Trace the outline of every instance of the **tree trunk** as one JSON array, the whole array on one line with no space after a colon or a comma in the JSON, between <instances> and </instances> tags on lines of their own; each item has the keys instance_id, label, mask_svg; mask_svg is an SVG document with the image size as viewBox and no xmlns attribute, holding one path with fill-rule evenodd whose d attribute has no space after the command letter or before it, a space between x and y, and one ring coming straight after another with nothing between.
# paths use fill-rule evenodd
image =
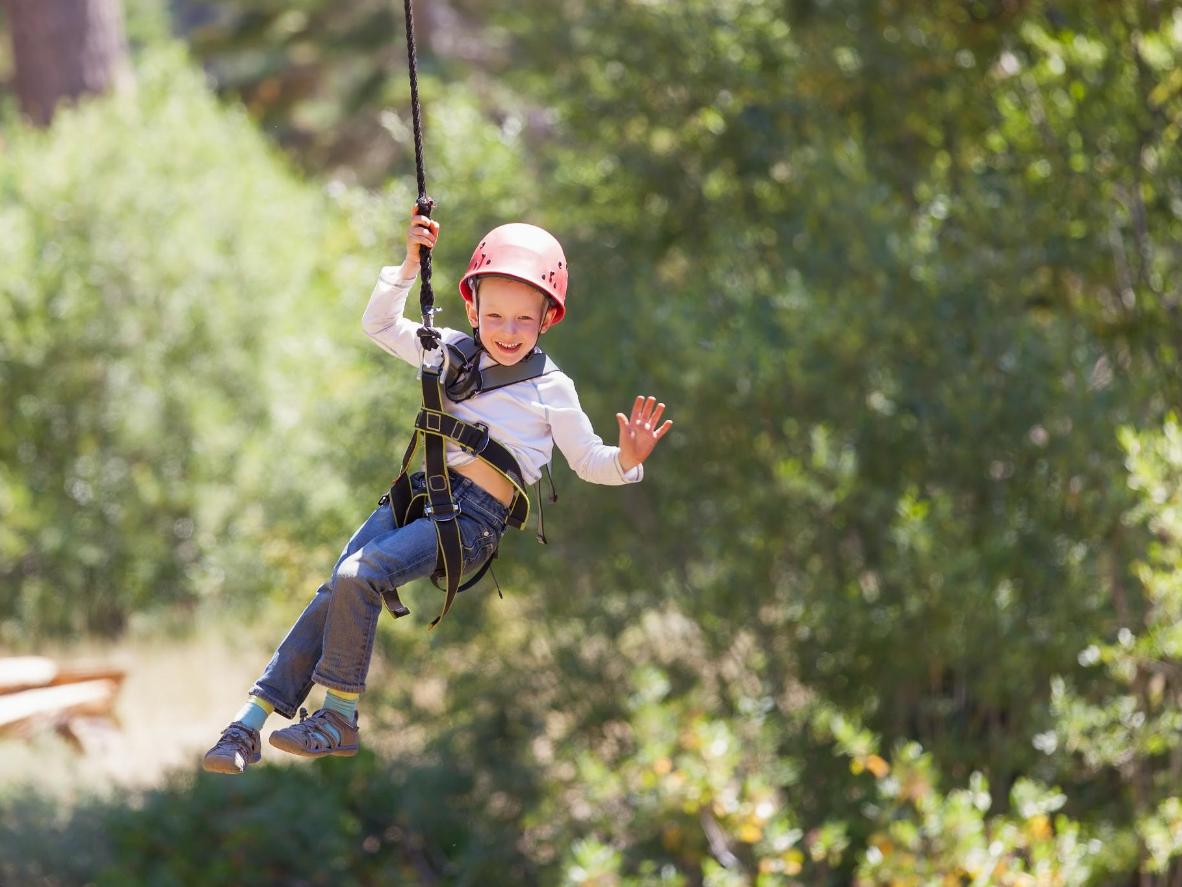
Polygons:
<instances>
[{"instance_id":1,"label":"tree trunk","mask_svg":"<svg viewBox=\"0 0 1182 887\"><path fill-rule=\"evenodd\" d=\"M131 82L131 74L120 0L3 0L10 28L15 66L15 87L24 114L38 126L48 126L58 105L62 100L74 100L84 95L105 92Z\"/></svg>"}]
</instances>

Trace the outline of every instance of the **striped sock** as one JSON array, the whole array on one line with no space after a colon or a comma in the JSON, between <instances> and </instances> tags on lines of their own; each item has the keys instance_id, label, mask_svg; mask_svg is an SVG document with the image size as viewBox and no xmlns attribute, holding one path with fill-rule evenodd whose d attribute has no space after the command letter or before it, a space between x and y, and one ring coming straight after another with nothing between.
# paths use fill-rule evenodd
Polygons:
<instances>
[{"instance_id":1,"label":"striped sock","mask_svg":"<svg viewBox=\"0 0 1182 887\"><path fill-rule=\"evenodd\" d=\"M347 722L351 723L355 721L360 693L349 693L328 688L324 699L323 708L332 710L341 715ZM323 727L333 734L338 743L341 737L338 732L331 725L326 723Z\"/></svg>"},{"instance_id":2,"label":"striped sock","mask_svg":"<svg viewBox=\"0 0 1182 887\"><path fill-rule=\"evenodd\" d=\"M251 729L258 731L262 728L267 718L274 710L274 705L260 697L251 695L235 717L234 720L242 723Z\"/></svg>"}]
</instances>

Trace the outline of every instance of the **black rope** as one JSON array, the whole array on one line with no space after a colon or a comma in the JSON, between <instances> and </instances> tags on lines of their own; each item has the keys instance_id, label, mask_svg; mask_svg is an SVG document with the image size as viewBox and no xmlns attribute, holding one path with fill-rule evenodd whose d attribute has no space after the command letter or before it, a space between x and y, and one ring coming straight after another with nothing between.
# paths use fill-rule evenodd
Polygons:
<instances>
[{"instance_id":1,"label":"black rope","mask_svg":"<svg viewBox=\"0 0 1182 887\"><path fill-rule=\"evenodd\" d=\"M430 217L435 202L426 194L426 185L420 104L418 91L417 68L417 58L414 35L412 0L404 0L408 61L418 194L417 201L417 214ZM431 330L434 300L431 282L431 249L420 244L419 249L421 268L420 304L425 328ZM439 334L425 336L419 334L426 347L428 340L433 340L430 347L435 347Z\"/></svg>"}]
</instances>

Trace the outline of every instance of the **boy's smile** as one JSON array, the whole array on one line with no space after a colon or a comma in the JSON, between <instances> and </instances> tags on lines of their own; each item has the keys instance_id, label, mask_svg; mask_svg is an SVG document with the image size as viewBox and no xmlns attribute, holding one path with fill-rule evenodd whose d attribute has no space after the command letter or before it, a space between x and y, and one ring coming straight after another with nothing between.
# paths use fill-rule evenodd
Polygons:
<instances>
[{"instance_id":1,"label":"boy's smile","mask_svg":"<svg viewBox=\"0 0 1182 887\"><path fill-rule=\"evenodd\" d=\"M546 296L533 286L511 278L486 275L478 282L476 303L466 303L469 322L479 330L481 342L494 360L503 365L514 365L529 354L537 343L539 336L549 328L554 311L548 307Z\"/></svg>"},{"instance_id":2,"label":"boy's smile","mask_svg":"<svg viewBox=\"0 0 1182 887\"><path fill-rule=\"evenodd\" d=\"M516 355L518 351L522 348L522 344L520 342L513 344L505 343L497 340L492 343L506 356L511 356Z\"/></svg>"}]
</instances>

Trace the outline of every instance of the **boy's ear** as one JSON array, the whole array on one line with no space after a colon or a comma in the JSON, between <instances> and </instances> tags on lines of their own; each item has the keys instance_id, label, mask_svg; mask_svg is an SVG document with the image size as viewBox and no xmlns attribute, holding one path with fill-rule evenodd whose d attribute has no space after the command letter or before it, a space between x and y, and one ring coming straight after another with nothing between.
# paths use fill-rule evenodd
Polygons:
<instances>
[{"instance_id":1,"label":"boy's ear","mask_svg":"<svg viewBox=\"0 0 1182 887\"><path fill-rule=\"evenodd\" d=\"M548 302L548 306L545 312L540 328L540 334L548 331L552 324L557 310L557 308Z\"/></svg>"},{"instance_id":2,"label":"boy's ear","mask_svg":"<svg viewBox=\"0 0 1182 887\"><path fill-rule=\"evenodd\" d=\"M477 308L474 300L470 301L465 300L465 308L470 325L474 328L478 327L479 323L479 317Z\"/></svg>"}]
</instances>

